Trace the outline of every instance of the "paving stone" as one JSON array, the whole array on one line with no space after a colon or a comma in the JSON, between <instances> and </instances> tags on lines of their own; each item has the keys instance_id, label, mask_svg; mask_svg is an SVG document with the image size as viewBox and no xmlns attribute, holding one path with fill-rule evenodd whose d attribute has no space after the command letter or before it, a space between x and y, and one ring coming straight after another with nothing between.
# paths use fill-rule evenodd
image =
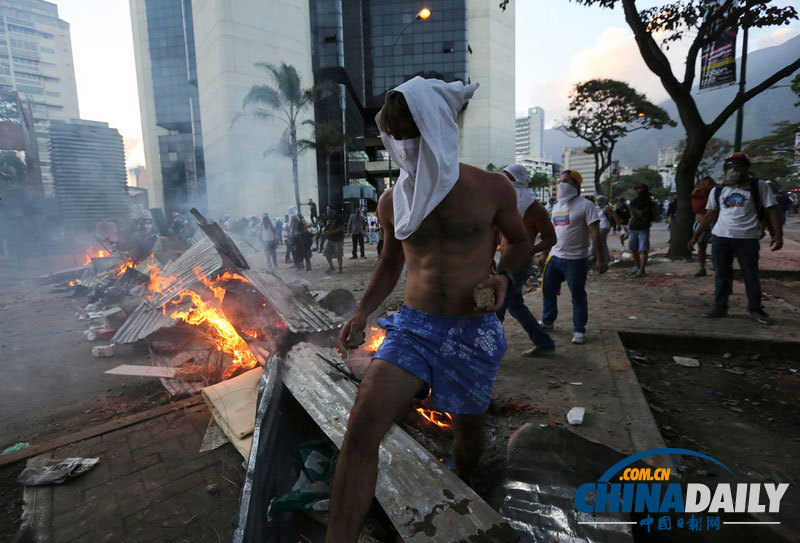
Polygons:
<instances>
[{"instance_id":1,"label":"paving stone","mask_svg":"<svg viewBox=\"0 0 800 543\"><path fill-rule=\"evenodd\" d=\"M105 483L85 489L83 492L84 500L88 501L100 499L114 492L122 492L132 486L137 484L142 485L140 473L136 472Z\"/></svg>"},{"instance_id":2,"label":"paving stone","mask_svg":"<svg viewBox=\"0 0 800 543\"><path fill-rule=\"evenodd\" d=\"M205 492L206 481L198 471L187 475L179 479L171 481L151 491L147 492L148 501L152 504L157 504L166 499L185 492L192 489L201 489Z\"/></svg>"},{"instance_id":3,"label":"paving stone","mask_svg":"<svg viewBox=\"0 0 800 543\"><path fill-rule=\"evenodd\" d=\"M122 489L114 489L114 494L117 500L120 516L123 518L137 513L149 507L152 503L140 480L130 485Z\"/></svg>"},{"instance_id":4,"label":"paving stone","mask_svg":"<svg viewBox=\"0 0 800 543\"><path fill-rule=\"evenodd\" d=\"M132 473L140 471L153 465L161 462L161 458L160 454L153 454L148 456L140 458L130 458L129 460L117 462L110 464L109 471L112 479L123 477Z\"/></svg>"},{"instance_id":5,"label":"paving stone","mask_svg":"<svg viewBox=\"0 0 800 543\"><path fill-rule=\"evenodd\" d=\"M53 537L54 543L65 543L76 539L89 533L90 523L88 519L80 518L59 525L58 529L56 529L54 524Z\"/></svg>"}]
</instances>

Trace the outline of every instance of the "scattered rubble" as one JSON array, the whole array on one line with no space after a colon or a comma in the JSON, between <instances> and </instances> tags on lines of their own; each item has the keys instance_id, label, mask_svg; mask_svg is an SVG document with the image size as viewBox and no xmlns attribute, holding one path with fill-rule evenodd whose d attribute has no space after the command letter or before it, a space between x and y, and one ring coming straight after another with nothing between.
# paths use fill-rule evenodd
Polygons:
<instances>
[{"instance_id":1,"label":"scattered rubble","mask_svg":"<svg viewBox=\"0 0 800 543\"><path fill-rule=\"evenodd\" d=\"M677 356L672 356L675 363L681 366L695 368L700 366L699 360L692 358Z\"/></svg>"},{"instance_id":2,"label":"scattered rubble","mask_svg":"<svg viewBox=\"0 0 800 543\"><path fill-rule=\"evenodd\" d=\"M571 425L579 425L583 424L585 413L585 407L573 407L567 414L567 422Z\"/></svg>"}]
</instances>

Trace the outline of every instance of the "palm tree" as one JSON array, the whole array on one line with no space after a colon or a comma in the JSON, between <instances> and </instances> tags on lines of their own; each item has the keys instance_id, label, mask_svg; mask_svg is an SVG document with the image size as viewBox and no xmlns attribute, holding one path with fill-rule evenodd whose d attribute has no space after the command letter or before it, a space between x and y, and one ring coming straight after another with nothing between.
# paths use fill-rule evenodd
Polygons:
<instances>
[{"instance_id":1,"label":"palm tree","mask_svg":"<svg viewBox=\"0 0 800 543\"><path fill-rule=\"evenodd\" d=\"M335 119L323 124L317 124L312 121L307 121L304 123L314 127L314 134L313 139L304 139L299 141L298 144L301 150L314 149L321 153L325 156L326 174L326 184L327 188L326 197L326 205L332 205L331 190L330 161L332 156L335 152L343 150L350 142L350 138L343 130L343 124Z\"/></svg>"},{"instance_id":2,"label":"palm tree","mask_svg":"<svg viewBox=\"0 0 800 543\"><path fill-rule=\"evenodd\" d=\"M325 84L305 89L301 88L301 82L296 70L293 66L282 63L278 66L265 62L260 62L255 65L270 73L278 88L265 84L257 84L253 86L243 100L243 108L247 110L247 114L263 119L270 119L277 118L286 124L286 128L283 134L278 150L292 160L293 179L295 196L298 212L300 209L300 202L298 168L298 154L304 150L299 146L297 130L298 126L298 119L303 111L309 106L313 105L315 97L330 85Z\"/></svg>"}]
</instances>

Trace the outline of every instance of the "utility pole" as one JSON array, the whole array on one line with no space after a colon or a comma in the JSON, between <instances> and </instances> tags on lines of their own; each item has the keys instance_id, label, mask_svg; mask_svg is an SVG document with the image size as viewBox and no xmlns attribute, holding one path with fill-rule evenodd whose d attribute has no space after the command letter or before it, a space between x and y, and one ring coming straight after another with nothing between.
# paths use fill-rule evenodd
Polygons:
<instances>
[{"instance_id":1,"label":"utility pole","mask_svg":"<svg viewBox=\"0 0 800 543\"><path fill-rule=\"evenodd\" d=\"M746 81L746 71L748 40L748 28L744 26L743 31L742 53L741 66L741 71L738 95L743 95L745 91ZM744 104L742 104L737 111L735 130L734 146L734 151L741 151L742 147L743 119L743 114Z\"/></svg>"}]
</instances>

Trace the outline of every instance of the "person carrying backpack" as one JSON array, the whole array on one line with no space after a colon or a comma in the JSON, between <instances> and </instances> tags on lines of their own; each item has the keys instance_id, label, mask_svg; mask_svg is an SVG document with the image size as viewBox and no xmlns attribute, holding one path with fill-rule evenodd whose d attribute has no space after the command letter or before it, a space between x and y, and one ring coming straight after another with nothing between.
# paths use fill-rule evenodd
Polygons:
<instances>
[{"instance_id":1,"label":"person carrying backpack","mask_svg":"<svg viewBox=\"0 0 800 543\"><path fill-rule=\"evenodd\" d=\"M649 187L645 184L635 185L636 197L630 201L629 207L631 215L629 249L632 253L634 262L638 269L632 274L636 277L644 277L648 258L648 252L650 248L650 229L652 224L658 216L658 206L649 192Z\"/></svg>"},{"instance_id":2,"label":"person carrying backpack","mask_svg":"<svg viewBox=\"0 0 800 543\"><path fill-rule=\"evenodd\" d=\"M693 227L693 232L697 230L703 218L707 214L706 207L710 195L716 185L714 180L711 176L707 176L699 180L692 192L691 197L692 209L695 216L695 221ZM700 268L694 277L705 277L707 274L706 266L707 246L711 238L711 230L707 230L697 238L697 244L698 262Z\"/></svg>"},{"instance_id":3,"label":"person carrying backpack","mask_svg":"<svg viewBox=\"0 0 800 543\"><path fill-rule=\"evenodd\" d=\"M728 310L728 300L733 286L733 258L737 258L743 276L748 303L748 314L761 324L771 324L771 320L761 304L761 290L758 269L759 241L764 235L763 216L767 216L772 227L771 246L774 252L783 246L783 226L774 195L765 181L752 177L749 172L751 161L746 153L735 152L725 159L724 170L724 181L713 190L706 205L708 211L689 242L690 250L708 227L716 221L712 230L712 257L715 269L715 297L713 307L703 315L709 318L726 317Z\"/></svg>"}]
</instances>

